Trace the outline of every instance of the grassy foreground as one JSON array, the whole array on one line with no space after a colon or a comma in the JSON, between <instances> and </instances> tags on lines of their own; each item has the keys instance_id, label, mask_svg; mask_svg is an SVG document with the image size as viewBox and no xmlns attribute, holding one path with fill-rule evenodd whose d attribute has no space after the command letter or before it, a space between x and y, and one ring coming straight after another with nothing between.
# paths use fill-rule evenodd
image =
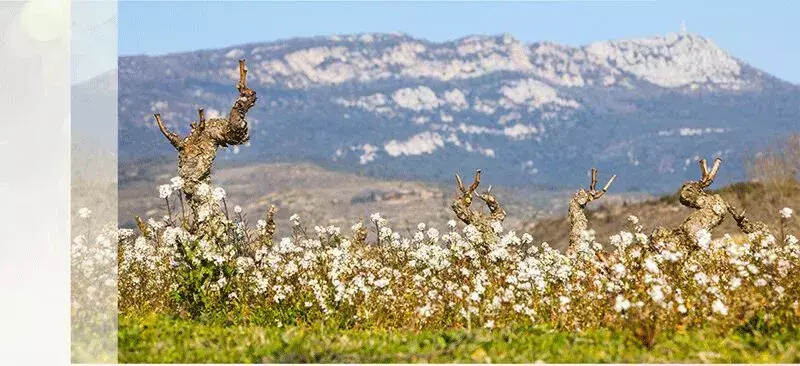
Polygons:
<instances>
[{"instance_id":1,"label":"grassy foreground","mask_svg":"<svg viewBox=\"0 0 800 366\"><path fill-rule=\"evenodd\" d=\"M800 330L765 335L755 332L736 331L723 336L709 330L702 330L660 335L652 349L643 348L631 335L605 330L595 330L578 333L563 332L541 327L493 330L451 330L429 331L373 330L344 330L321 327L219 326L153 315L142 317L121 317L119 321L119 363L191 363L204 362L237 363L263 362L278 363L328 362L337 363L428 362L436 363L455 362L501 362L508 363L541 361L550 363L617 362L695 362L740 363L761 362L800 363Z\"/></svg>"}]
</instances>

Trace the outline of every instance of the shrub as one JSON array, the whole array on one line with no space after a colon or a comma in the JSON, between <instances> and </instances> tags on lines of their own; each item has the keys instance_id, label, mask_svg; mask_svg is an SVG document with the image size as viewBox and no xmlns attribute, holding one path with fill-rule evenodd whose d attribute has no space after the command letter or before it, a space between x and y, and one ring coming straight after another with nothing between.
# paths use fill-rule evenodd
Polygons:
<instances>
[{"instance_id":1,"label":"shrub","mask_svg":"<svg viewBox=\"0 0 800 366\"><path fill-rule=\"evenodd\" d=\"M782 242L767 233L755 233L735 239L727 234L714 239L705 229L695 233L696 249L652 241L632 217L630 231L623 231L603 243L596 239L592 230L585 230L575 250L566 255L544 243L536 244L531 235L508 231L495 221L489 234L451 220L444 229L420 223L416 232L407 237L400 234L378 213L372 215L370 225L355 223L347 233L337 226L307 228L297 215L292 216L293 235L274 240L265 223L249 229L239 208L230 220L224 212L214 219L224 227L210 240L208 234L191 234L171 217L145 222L143 235L119 235L120 311L124 313L146 310L170 313L187 317L203 317L243 323L253 322L279 325L323 322L346 328L399 328L422 329L493 327L544 323L571 330L601 327L629 330L648 346L659 332L711 324L724 331L746 326L754 317L778 324L795 324L800 316L800 246L796 237L788 234ZM366 227L374 231L378 240L366 242ZM614 249L602 256L604 246Z\"/></svg>"}]
</instances>

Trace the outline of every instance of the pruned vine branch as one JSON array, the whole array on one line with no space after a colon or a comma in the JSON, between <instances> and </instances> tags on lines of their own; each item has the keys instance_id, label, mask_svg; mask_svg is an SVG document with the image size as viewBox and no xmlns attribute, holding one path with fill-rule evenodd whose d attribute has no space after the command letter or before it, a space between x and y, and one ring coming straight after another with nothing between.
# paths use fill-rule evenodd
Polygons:
<instances>
[{"instance_id":1,"label":"pruned vine branch","mask_svg":"<svg viewBox=\"0 0 800 366\"><path fill-rule=\"evenodd\" d=\"M588 220L584 212L585 206L590 202L601 198L608 190L615 179L617 175L612 176L603 187L600 191L597 188L597 169L592 168L590 185L588 190L581 188L574 194L568 206L568 217L570 229L568 240L569 240L569 251L574 250L580 241L584 231L588 230Z\"/></svg>"},{"instance_id":2,"label":"pruned vine branch","mask_svg":"<svg viewBox=\"0 0 800 366\"><path fill-rule=\"evenodd\" d=\"M481 170L477 169L475 174L473 183L466 189L459 174L455 175L458 191L460 192L451 204L451 208L459 219L466 224L471 224L476 226L480 230L489 230L490 221L503 221L507 214L491 191L491 186L484 192L480 194L475 193L480 184L481 174ZM471 207L473 196L480 198L487 205L489 212L488 216Z\"/></svg>"},{"instance_id":3,"label":"pruned vine branch","mask_svg":"<svg viewBox=\"0 0 800 366\"><path fill-rule=\"evenodd\" d=\"M746 213L744 209L740 211L737 208L730 204L727 204L727 209L733 218L739 228L743 233L748 234L752 234L760 232L763 233L769 233L770 231L769 227L764 223L760 221L752 221L746 217Z\"/></svg>"},{"instance_id":4,"label":"pruned vine branch","mask_svg":"<svg viewBox=\"0 0 800 366\"><path fill-rule=\"evenodd\" d=\"M267 235L271 238L275 234L276 230L275 215L278 210L275 205L270 205L269 209L266 216L266 224L265 231Z\"/></svg>"},{"instance_id":5,"label":"pruned vine branch","mask_svg":"<svg viewBox=\"0 0 800 366\"><path fill-rule=\"evenodd\" d=\"M154 116L156 122L159 128L162 133L167 139L177 150L181 150L183 147L183 140L177 134L172 132L168 130L163 121L159 113L155 113Z\"/></svg>"}]
</instances>

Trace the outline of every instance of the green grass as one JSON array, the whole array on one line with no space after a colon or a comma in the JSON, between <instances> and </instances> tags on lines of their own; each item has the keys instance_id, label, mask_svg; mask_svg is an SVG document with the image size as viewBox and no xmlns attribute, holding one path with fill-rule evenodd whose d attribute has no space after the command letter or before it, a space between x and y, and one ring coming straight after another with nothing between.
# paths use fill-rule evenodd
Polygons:
<instances>
[{"instance_id":1,"label":"green grass","mask_svg":"<svg viewBox=\"0 0 800 366\"><path fill-rule=\"evenodd\" d=\"M345 330L326 328L321 326L299 327L222 326L153 315L136 317L121 317L119 324L119 361L127 363L201 363L205 362L236 363L286 362L293 363L315 362L319 363L452 362L530 362L541 361L554 363L613 362L696 362L741 363L759 362L800 363L800 330L764 335L757 332L734 332L722 336L710 330L700 330L659 336L651 349L647 349L627 334L600 329L575 333L556 331L546 327L530 327L489 331L484 329L476 330L403 331L399 330Z\"/></svg>"}]
</instances>

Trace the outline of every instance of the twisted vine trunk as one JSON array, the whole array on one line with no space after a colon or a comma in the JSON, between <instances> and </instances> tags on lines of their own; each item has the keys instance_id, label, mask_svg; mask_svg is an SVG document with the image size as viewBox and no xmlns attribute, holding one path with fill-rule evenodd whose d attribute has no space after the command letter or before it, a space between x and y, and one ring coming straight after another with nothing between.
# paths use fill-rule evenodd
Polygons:
<instances>
[{"instance_id":1,"label":"twisted vine trunk","mask_svg":"<svg viewBox=\"0 0 800 366\"><path fill-rule=\"evenodd\" d=\"M617 175L613 175L601 190L597 190L597 169L591 168L591 180L589 190L579 189L573 196L568 205L568 218L570 230L568 236L568 245L567 252L572 254L578 247L582 240L583 234L588 228L588 220L584 212L585 207L588 203L601 197L606 193L608 189L615 179Z\"/></svg>"},{"instance_id":2,"label":"twisted vine trunk","mask_svg":"<svg viewBox=\"0 0 800 366\"><path fill-rule=\"evenodd\" d=\"M588 228L588 220L584 212L585 204L588 203L586 192L581 188L573 197L570 201L568 207L568 219L569 223L568 244L569 242L567 251L571 252L575 250L581 241L583 234Z\"/></svg>"},{"instance_id":3,"label":"twisted vine trunk","mask_svg":"<svg viewBox=\"0 0 800 366\"><path fill-rule=\"evenodd\" d=\"M707 167L705 159L699 161L702 174L700 180L686 182L679 191L679 202L684 206L695 209L678 228L658 228L651 234L651 241L657 245L685 245L692 249L697 249L697 234L702 230L712 233L713 229L720 225L728 212L732 215L738 226L744 233L769 232L768 226L758 221L751 221L746 218L743 211L739 213L718 194L707 193L706 188L712 184L721 164L721 159L717 158L711 170Z\"/></svg>"},{"instance_id":4,"label":"twisted vine trunk","mask_svg":"<svg viewBox=\"0 0 800 366\"><path fill-rule=\"evenodd\" d=\"M451 207L457 218L466 224L475 226L487 239L491 239L493 230L491 226L493 221L501 222L506 218L506 212L491 192L491 186L477 197L483 200L489 210L489 214L487 215L471 208L472 198L480 183L481 171L480 169L476 171L474 182L467 188L464 187L460 176L456 174L457 187L460 193L451 203Z\"/></svg>"},{"instance_id":5,"label":"twisted vine trunk","mask_svg":"<svg viewBox=\"0 0 800 366\"><path fill-rule=\"evenodd\" d=\"M697 209L691 213L679 227L684 234L693 237L699 230L706 230L710 232L716 227L721 224L727 211L727 206L725 202L719 194L713 194L706 192L702 183L693 181L685 183L679 192L679 200L681 204L687 207Z\"/></svg>"},{"instance_id":6,"label":"twisted vine trunk","mask_svg":"<svg viewBox=\"0 0 800 366\"><path fill-rule=\"evenodd\" d=\"M191 131L188 136L181 138L176 134L167 130L159 114L154 115L159 128L167 139L178 151L178 173L184 182L183 189L189 205L192 222L197 223L203 219L199 214L204 205L210 205L212 210L220 208L208 196L207 192L197 192L203 184L210 185L211 170L219 147L224 147L243 144L249 140L249 131L246 114L254 105L257 99L255 91L246 86L246 70L244 60L239 60L239 81L237 85L239 96L235 101L227 118L214 118L206 120L202 109L199 110L199 120L195 123L191 123Z\"/></svg>"}]
</instances>

